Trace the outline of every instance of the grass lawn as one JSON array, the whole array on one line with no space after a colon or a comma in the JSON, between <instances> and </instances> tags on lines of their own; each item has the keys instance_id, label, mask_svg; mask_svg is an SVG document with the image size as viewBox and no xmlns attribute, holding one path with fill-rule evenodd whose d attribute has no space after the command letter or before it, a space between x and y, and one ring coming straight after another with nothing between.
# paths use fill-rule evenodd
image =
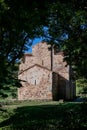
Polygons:
<instances>
[{"instance_id":1,"label":"grass lawn","mask_svg":"<svg viewBox=\"0 0 87 130\"><path fill-rule=\"evenodd\" d=\"M12 102L7 102L2 104L4 104L0 109L0 130L77 130L81 129L86 130L87 128L87 105L86 103L68 102L61 103L52 101L25 101L21 102L19 101L16 101Z\"/></svg>"}]
</instances>

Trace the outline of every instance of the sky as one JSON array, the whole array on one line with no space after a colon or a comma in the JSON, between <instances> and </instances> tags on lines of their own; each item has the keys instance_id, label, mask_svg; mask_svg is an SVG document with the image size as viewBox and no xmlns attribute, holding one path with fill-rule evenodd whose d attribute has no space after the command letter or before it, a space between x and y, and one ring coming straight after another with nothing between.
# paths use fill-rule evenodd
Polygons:
<instances>
[{"instance_id":1,"label":"sky","mask_svg":"<svg viewBox=\"0 0 87 130\"><path fill-rule=\"evenodd\" d=\"M40 38L35 38L33 41L32 45L29 49L29 50L24 53L32 53L32 46L33 46L38 43L42 41L44 39Z\"/></svg>"},{"instance_id":2,"label":"sky","mask_svg":"<svg viewBox=\"0 0 87 130\"><path fill-rule=\"evenodd\" d=\"M24 52L27 53L32 53L32 46L33 46L38 43L42 41L44 38L45 37L42 37L38 38L34 38L32 44L31 48L30 46L28 50L29 51ZM55 44L57 42L58 44L58 39L65 40L63 39L68 39L68 34L64 33L63 34L60 38L56 39L55 40ZM48 37L48 39L52 37L49 35L49 31L47 27L45 27L43 28L44 32L44 35Z\"/></svg>"},{"instance_id":3,"label":"sky","mask_svg":"<svg viewBox=\"0 0 87 130\"><path fill-rule=\"evenodd\" d=\"M38 43L42 41L44 38L40 37L42 38L34 38L32 45L33 46ZM49 36L48 27L43 27L44 34L47 36ZM24 53L31 53L32 51L32 47L30 47L30 49Z\"/></svg>"},{"instance_id":4,"label":"sky","mask_svg":"<svg viewBox=\"0 0 87 130\"><path fill-rule=\"evenodd\" d=\"M33 46L42 41L43 40L42 36L41 38L35 38L32 43L32 45L29 49L29 50L24 53L32 53L32 46ZM62 39L60 40L68 39L68 34L64 33L60 38ZM57 42L58 42L58 41L57 40Z\"/></svg>"}]
</instances>

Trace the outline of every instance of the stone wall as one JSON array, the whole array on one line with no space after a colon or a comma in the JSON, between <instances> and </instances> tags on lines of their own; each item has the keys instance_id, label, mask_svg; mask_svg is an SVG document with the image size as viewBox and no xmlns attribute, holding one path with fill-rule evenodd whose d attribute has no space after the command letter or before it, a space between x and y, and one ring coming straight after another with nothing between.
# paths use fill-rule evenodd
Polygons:
<instances>
[{"instance_id":1,"label":"stone wall","mask_svg":"<svg viewBox=\"0 0 87 130\"><path fill-rule=\"evenodd\" d=\"M26 71L24 71L21 75L20 73L19 78L23 79L21 80L26 80L26 82L21 82L22 86L23 86L25 87L21 87L19 90L18 88L18 99L21 100L25 100L30 99L28 100L41 99L52 99L52 75L51 71L45 68L43 68L37 65L35 65L33 66ZM24 72L24 77L23 75Z\"/></svg>"},{"instance_id":2,"label":"stone wall","mask_svg":"<svg viewBox=\"0 0 87 130\"><path fill-rule=\"evenodd\" d=\"M49 46L45 43L39 43L35 46L33 46L32 51L32 55L30 54L24 54L24 60L25 58L24 63L22 59L21 61L21 65L20 63L19 69L20 71L24 70L29 67L35 64L38 64L45 67L49 69L51 68L51 53L48 49Z\"/></svg>"},{"instance_id":3,"label":"stone wall","mask_svg":"<svg viewBox=\"0 0 87 130\"><path fill-rule=\"evenodd\" d=\"M64 57L63 52L58 52L60 53L55 54L57 55L53 54L53 72L55 72L59 74L65 78L65 79L69 80L69 66L66 67L66 62L64 62Z\"/></svg>"},{"instance_id":4,"label":"stone wall","mask_svg":"<svg viewBox=\"0 0 87 130\"><path fill-rule=\"evenodd\" d=\"M24 56L22 60L21 59L21 63L19 66L19 73L18 78L24 81L21 81L22 87L18 89L18 99L21 100L25 100L30 99L28 100L37 99L54 99L52 98L57 96L57 93L59 97L63 98L63 96L68 99L73 98L73 94L75 97L75 86L71 85L72 86L74 87L70 88L69 83L70 85L69 79L69 66L66 67L66 62L63 61L64 56L63 53L63 52L54 53L54 51L53 49L51 54L51 51L47 48L49 48L49 44L48 46L47 43L43 42L45 43L39 43L34 46L33 46L32 50L32 54L24 54ZM56 96L53 95L55 94ZM54 76L53 74L54 72Z\"/></svg>"},{"instance_id":5,"label":"stone wall","mask_svg":"<svg viewBox=\"0 0 87 130\"><path fill-rule=\"evenodd\" d=\"M49 69L51 69L51 52L48 50L49 46L50 45L47 45L44 41L43 43L39 43L35 46L32 48L33 54L36 58L37 56L39 60L38 59L38 64L45 67Z\"/></svg>"}]
</instances>

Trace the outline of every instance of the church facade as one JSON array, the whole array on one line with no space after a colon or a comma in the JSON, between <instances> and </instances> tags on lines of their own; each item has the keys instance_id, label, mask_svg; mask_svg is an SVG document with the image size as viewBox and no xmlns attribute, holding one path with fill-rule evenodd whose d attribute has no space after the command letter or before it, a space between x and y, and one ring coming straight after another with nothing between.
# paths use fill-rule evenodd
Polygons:
<instances>
[{"instance_id":1,"label":"church facade","mask_svg":"<svg viewBox=\"0 0 87 130\"><path fill-rule=\"evenodd\" d=\"M67 100L71 100L75 98L76 91L75 82L70 80L70 77L69 66L66 67L66 62L62 61L64 57L63 52L58 52L52 48L51 50L47 49L51 46L44 42L42 42L37 44L32 48L32 54L24 54L24 55L19 66L19 70L18 77L21 81L21 86L22 87L18 88L18 100L56 100L63 99Z\"/></svg>"}]
</instances>

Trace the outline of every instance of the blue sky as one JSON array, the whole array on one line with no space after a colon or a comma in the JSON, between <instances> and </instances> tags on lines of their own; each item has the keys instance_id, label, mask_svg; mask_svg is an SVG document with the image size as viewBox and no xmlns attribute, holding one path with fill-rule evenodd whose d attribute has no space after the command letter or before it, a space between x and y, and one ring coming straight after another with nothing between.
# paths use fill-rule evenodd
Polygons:
<instances>
[{"instance_id":1,"label":"blue sky","mask_svg":"<svg viewBox=\"0 0 87 130\"><path fill-rule=\"evenodd\" d=\"M31 53L32 51L32 46L33 46L38 43L42 41L44 39L42 38L35 38L33 41L32 45L29 50L24 53Z\"/></svg>"},{"instance_id":2,"label":"blue sky","mask_svg":"<svg viewBox=\"0 0 87 130\"><path fill-rule=\"evenodd\" d=\"M34 45L42 41L44 39L42 38L35 38L33 42L33 46Z\"/></svg>"},{"instance_id":3,"label":"blue sky","mask_svg":"<svg viewBox=\"0 0 87 130\"><path fill-rule=\"evenodd\" d=\"M32 53L32 46L33 46L38 43L42 41L43 40L42 36L41 38L35 38L32 43L32 45L29 49L29 50L24 53ZM60 40L68 39L68 34L64 33L60 38L62 39ZM58 42L58 41L57 40L57 42Z\"/></svg>"},{"instance_id":4,"label":"blue sky","mask_svg":"<svg viewBox=\"0 0 87 130\"><path fill-rule=\"evenodd\" d=\"M41 37L39 38L34 38L32 45L33 46L38 43L42 41L44 38L43 36L43 38ZM47 36L48 35L49 37L48 28L49 27L43 27L44 34ZM30 47L30 49L24 53L31 53L32 51L32 47Z\"/></svg>"},{"instance_id":5,"label":"blue sky","mask_svg":"<svg viewBox=\"0 0 87 130\"><path fill-rule=\"evenodd\" d=\"M44 38L45 37L41 37L37 38L34 38L32 44L31 48L30 46L28 50L29 51L24 52L27 53L32 53L32 46L33 46L38 43L42 41ZM58 44L58 39L65 40L63 39L68 39L68 34L64 33L63 34L60 38L56 39L55 40L55 44L57 42ZM44 34L44 35L48 37L48 39L52 37L49 35L49 31L47 27L45 27L43 28Z\"/></svg>"}]
</instances>

